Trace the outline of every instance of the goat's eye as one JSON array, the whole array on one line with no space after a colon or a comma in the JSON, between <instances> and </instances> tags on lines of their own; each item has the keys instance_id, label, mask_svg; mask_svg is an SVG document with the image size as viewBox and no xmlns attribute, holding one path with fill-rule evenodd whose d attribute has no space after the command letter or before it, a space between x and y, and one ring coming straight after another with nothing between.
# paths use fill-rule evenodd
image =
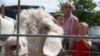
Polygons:
<instances>
[{"instance_id":1,"label":"goat's eye","mask_svg":"<svg viewBox=\"0 0 100 56\"><path fill-rule=\"evenodd\" d=\"M39 31L40 34L47 34L50 30L51 29L47 26L42 26Z\"/></svg>"},{"instance_id":2,"label":"goat's eye","mask_svg":"<svg viewBox=\"0 0 100 56\"><path fill-rule=\"evenodd\" d=\"M48 25L45 25L41 27L41 30L50 30L50 29Z\"/></svg>"},{"instance_id":3,"label":"goat's eye","mask_svg":"<svg viewBox=\"0 0 100 56\"><path fill-rule=\"evenodd\" d=\"M49 27L45 26L46 31L47 30L50 30Z\"/></svg>"}]
</instances>

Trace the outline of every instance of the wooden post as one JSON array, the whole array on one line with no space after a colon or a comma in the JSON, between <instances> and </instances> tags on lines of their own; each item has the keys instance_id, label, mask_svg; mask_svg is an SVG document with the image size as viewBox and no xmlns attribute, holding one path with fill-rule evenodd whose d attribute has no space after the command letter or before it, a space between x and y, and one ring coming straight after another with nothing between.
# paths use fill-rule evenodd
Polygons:
<instances>
[{"instance_id":1,"label":"wooden post","mask_svg":"<svg viewBox=\"0 0 100 56\"><path fill-rule=\"evenodd\" d=\"M4 4L1 4L1 12L3 19L5 15Z\"/></svg>"}]
</instances>

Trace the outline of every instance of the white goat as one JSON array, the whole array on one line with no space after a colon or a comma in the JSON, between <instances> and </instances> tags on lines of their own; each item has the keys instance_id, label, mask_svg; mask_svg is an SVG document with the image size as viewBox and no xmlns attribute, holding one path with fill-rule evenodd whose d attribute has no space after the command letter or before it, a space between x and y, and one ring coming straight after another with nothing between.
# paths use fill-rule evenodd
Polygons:
<instances>
[{"instance_id":1,"label":"white goat","mask_svg":"<svg viewBox=\"0 0 100 56\"><path fill-rule=\"evenodd\" d=\"M4 19L0 14L0 34L13 34L14 30L14 26L16 21L12 18L5 16L4 15ZM4 37L6 36L0 36L0 40L3 41L1 44L0 42L0 45L3 45L4 44L4 39L5 41L8 37L9 36Z\"/></svg>"},{"instance_id":2,"label":"white goat","mask_svg":"<svg viewBox=\"0 0 100 56\"><path fill-rule=\"evenodd\" d=\"M63 29L58 25L54 22L54 18L48 13L46 12L42 9L28 9L26 10L22 10L22 12L20 14L20 21L19 26L20 30L20 34L34 34L32 35L36 34L40 34L53 35L63 35ZM43 55L50 56L57 56L57 55L62 47L62 46L61 42L62 38L58 38L46 37L34 37L36 36L31 37L27 36L23 37L20 36L19 45L20 45L19 52L19 56L25 56L26 53L26 56L45 56ZM7 54L4 56L10 56L14 55L15 56L15 49L10 51L9 50L11 48L11 50L13 46L16 46L16 44L12 45L10 45L11 43L11 41L16 43L16 38L12 37L9 37L9 38L5 44L3 50L4 50L4 54ZM22 42L21 44L22 40L24 44L28 46L21 46ZM22 53L24 52L21 50L24 50L25 53L24 54L20 55L22 51ZM7 53L7 52L8 49L8 53L9 51L10 53L11 54ZM10 47L10 48L6 49L8 48L5 47ZM23 47L27 47L25 48L23 49ZM25 42L23 41L24 39L25 41ZM16 31L15 32L16 34Z\"/></svg>"},{"instance_id":3,"label":"white goat","mask_svg":"<svg viewBox=\"0 0 100 56\"><path fill-rule=\"evenodd\" d=\"M0 25L1 29L0 27L1 33L2 34L13 34L15 22L15 20L9 17L5 16L4 19L0 14Z\"/></svg>"}]
</instances>

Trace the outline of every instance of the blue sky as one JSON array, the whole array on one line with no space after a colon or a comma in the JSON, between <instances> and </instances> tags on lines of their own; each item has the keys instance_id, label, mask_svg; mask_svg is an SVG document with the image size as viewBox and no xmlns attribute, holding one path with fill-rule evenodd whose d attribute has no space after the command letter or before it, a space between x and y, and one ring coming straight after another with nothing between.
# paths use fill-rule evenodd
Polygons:
<instances>
[{"instance_id":1,"label":"blue sky","mask_svg":"<svg viewBox=\"0 0 100 56\"><path fill-rule=\"evenodd\" d=\"M58 6L59 4L58 0L21 0L21 4L23 5L27 4L25 5L38 5L43 6L47 9L45 10L49 12L54 12L60 9L59 8ZM3 1L3 2L6 6L13 5L17 5L17 0L4 0L0 0L0 3ZM100 0L94 0L94 2L98 3ZM97 7L96 10L100 10L100 8ZM100 5L100 4L99 3L99 5Z\"/></svg>"}]
</instances>

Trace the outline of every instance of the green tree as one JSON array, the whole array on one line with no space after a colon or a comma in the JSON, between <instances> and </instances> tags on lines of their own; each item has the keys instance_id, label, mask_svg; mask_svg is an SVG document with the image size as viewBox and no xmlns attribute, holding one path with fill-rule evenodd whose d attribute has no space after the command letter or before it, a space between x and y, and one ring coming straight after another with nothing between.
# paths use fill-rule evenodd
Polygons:
<instances>
[{"instance_id":1,"label":"green tree","mask_svg":"<svg viewBox=\"0 0 100 56\"><path fill-rule=\"evenodd\" d=\"M64 7L64 0L58 0L59 4L60 12L62 12Z\"/></svg>"},{"instance_id":2,"label":"green tree","mask_svg":"<svg viewBox=\"0 0 100 56\"><path fill-rule=\"evenodd\" d=\"M95 12L93 9L97 6L96 3L93 2L93 0L70 0L73 1L75 6L75 10L73 11L74 15L76 15L79 19L80 21L84 21L88 23L90 26L95 25L100 25L100 12ZM60 5L61 11L62 13L63 8L63 4L65 4L60 1Z\"/></svg>"}]
</instances>

